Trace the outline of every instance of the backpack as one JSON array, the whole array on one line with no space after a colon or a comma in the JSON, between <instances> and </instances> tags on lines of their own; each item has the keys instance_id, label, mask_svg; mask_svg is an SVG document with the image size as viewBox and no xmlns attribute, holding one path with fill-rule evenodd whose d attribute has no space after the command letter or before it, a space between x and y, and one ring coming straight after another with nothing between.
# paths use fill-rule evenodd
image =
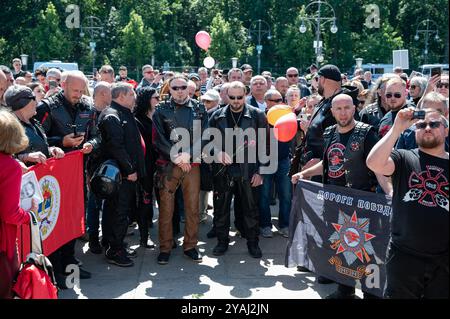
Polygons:
<instances>
[{"instance_id":1,"label":"backpack","mask_svg":"<svg viewBox=\"0 0 450 319\"><path fill-rule=\"evenodd\" d=\"M58 290L55 285L55 279L51 262L48 259L42 252L42 242L37 219L33 213L30 212L31 244L31 251L22 265L16 280L12 288L15 298L26 299L57 299L57 294Z\"/></svg>"}]
</instances>

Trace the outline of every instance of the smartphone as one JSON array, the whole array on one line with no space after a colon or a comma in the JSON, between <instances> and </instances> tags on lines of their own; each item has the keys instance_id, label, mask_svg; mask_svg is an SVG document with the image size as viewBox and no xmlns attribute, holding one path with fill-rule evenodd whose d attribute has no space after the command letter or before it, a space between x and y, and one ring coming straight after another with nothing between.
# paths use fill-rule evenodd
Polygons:
<instances>
[{"instance_id":1,"label":"smartphone","mask_svg":"<svg viewBox=\"0 0 450 319\"><path fill-rule=\"evenodd\" d=\"M441 75L441 73L442 71L440 67L435 67L431 69L431 77L435 76L436 75Z\"/></svg>"},{"instance_id":2,"label":"smartphone","mask_svg":"<svg viewBox=\"0 0 450 319\"><path fill-rule=\"evenodd\" d=\"M57 81L51 80L49 82L49 89L53 89L57 87L58 87L58 85Z\"/></svg>"},{"instance_id":3,"label":"smartphone","mask_svg":"<svg viewBox=\"0 0 450 319\"><path fill-rule=\"evenodd\" d=\"M413 119L425 119L425 110L415 110L413 114Z\"/></svg>"}]
</instances>

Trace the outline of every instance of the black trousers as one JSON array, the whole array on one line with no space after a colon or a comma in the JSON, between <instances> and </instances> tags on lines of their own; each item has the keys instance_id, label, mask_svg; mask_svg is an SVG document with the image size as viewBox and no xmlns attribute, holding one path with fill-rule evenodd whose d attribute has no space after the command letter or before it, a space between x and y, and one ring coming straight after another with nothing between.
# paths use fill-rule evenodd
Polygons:
<instances>
[{"instance_id":1,"label":"black trousers","mask_svg":"<svg viewBox=\"0 0 450 319\"><path fill-rule=\"evenodd\" d=\"M104 214L107 215L107 220L105 224L104 236L111 247L112 250L118 250L123 248L123 242L127 232L129 215L130 216L132 211L136 210L136 183L127 180L123 180L117 193L111 198L105 200L104 205Z\"/></svg>"},{"instance_id":2,"label":"black trousers","mask_svg":"<svg viewBox=\"0 0 450 319\"><path fill-rule=\"evenodd\" d=\"M225 178L221 176L218 178L214 178L214 194L213 198L214 208L214 223L216 230L218 242L229 243L230 213L230 208L233 195L235 195L235 201L238 201L239 212L241 212L241 216L235 216L239 223L240 231L245 234L245 238L250 242L258 242L259 228L258 193L258 187L251 187L250 181L242 178Z\"/></svg>"},{"instance_id":3,"label":"black trousers","mask_svg":"<svg viewBox=\"0 0 450 319\"><path fill-rule=\"evenodd\" d=\"M386 298L395 299L448 299L449 295L449 255L431 258L418 257L404 252L394 245L392 243L389 248L388 256L386 264L387 278L387 286L384 294Z\"/></svg>"},{"instance_id":4,"label":"black trousers","mask_svg":"<svg viewBox=\"0 0 450 319\"><path fill-rule=\"evenodd\" d=\"M51 254L48 257L51 263L52 263L53 269L56 274L63 274L67 266L68 265L73 263L73 259L75 254L76 239L73 239L56 250Z\"/></svg>"}]
</instances>

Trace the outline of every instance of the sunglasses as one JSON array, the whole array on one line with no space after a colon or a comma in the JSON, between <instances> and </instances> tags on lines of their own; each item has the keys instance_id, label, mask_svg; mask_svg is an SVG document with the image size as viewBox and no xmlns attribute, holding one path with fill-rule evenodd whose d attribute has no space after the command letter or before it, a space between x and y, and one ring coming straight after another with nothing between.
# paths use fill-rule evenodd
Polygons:
<instances>
[{"instance_id":1,"label":"sunglasses","mask_svg":"<svg viewBox=\"0 0 450 319\"><path fill-rule=\"evenodd\" d=\"M386 93L385 96L388 100L389 99L393 97L397 98L398 99L402 97L402 94L400 93L393 93L395 94L390 93Z\"/></svg>"},{"instance_id":2,"label":"sunglasses","mask_svg":"<svg viewBox=\"0 0 450 319\"><path fill-rule=\"evenodd\" d=\"M444 124L440 121L432 121L428 122L424 122L416 123L415 125L417 129L426 129L427 125L428 126L432 129L434 129L439 128L441 124Z\"/></svg>"},{"instance_id":3,"label":"sunglasses","mask_svg":"<svg viewBox=\"0 0 450 319\"><path fill-rule=\"evenodd\" d=\"M187 89L187 86L174 86L170 88L173 90L176 91L183 91Z\"/></svg>"},{"instance_id":4,"label":"sunglasses","mask_svg":"<svg viewBox=\"0 0 450 319\"><path fill-rule=\"evenodd\" d=\"M299 74L289 74L286 76L291 77L298 77Z\"/></svg>"},{"instance_id":5,"label":"sunglasses","mask_svg":"<svg viewBox=\"0 0 450 319\"><path fill-rule=\"evenodd\" d=\"M414 89L418 86L415 85L411 85L410 88L412 90L416 90Z\"/></svg>"},{"instance_id":6,"label":"sunglasses","mask_svg":"<svg viewBox=\"0 0 450 319\"><path fill-rule=\"evenodd\" d=\"M241 100L245 97L243 96L230 96L229 94L228 98L231 100Z\"/></svg>"},{"instance_id":7,"label":"sunglasses","mask_svg":"<svg viewBox=\"0 0 450 319\"><path fill-rule=\"evenodd\" d=\"M449 86L449 83L439 83L435 86L440 89L441 88L447 88L448 90Z\"/></svg>"},{"instance_id":8,"label":"sunglasses","mask_svg":"<svg viewBox=\"0 0 450 319\"><path fill-rule=\"evenodd\" d=\"M152 74L155 72L153 71L147 71L143 73L147 74Z\"/></svg>"},{"instance_id":9,"label":"sunglasses","mask_svg":"<svg viewBox=\"0 0 450 319\"><path fill-rule=\"evenodd\" d=\"M268 101L275 102L275 103L279 103L283 101L283 99L281 98L277 99L268 99Z\"/></svg>"}]
</instances>

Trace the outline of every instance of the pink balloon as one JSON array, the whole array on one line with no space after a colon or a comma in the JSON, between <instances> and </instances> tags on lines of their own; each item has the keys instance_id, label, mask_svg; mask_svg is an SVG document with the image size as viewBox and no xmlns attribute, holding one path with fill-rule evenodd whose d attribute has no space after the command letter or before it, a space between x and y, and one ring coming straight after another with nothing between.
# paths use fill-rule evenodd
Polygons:
<instances>
[{"instance_id":1,"label":"pink balloon","mask_svg":"<svg viewBox=\"0 0 450 319\"><path fill-rule=\"evenodd\" d=\"M291 140L295 137L297 130L298 127L297 120L295 113L292 113L284 115L277 120L274 126L275 129L274 134L275 132L275 137L278 141L283 142L287 142Z\"/></svg>"},{"instance_id":2,"label":"pink balloon","mask_svg":"<svg viewBox=\"0 0 450 319\"><path fill-rule=\"evenodd\" d=\"M196 44L201 48L206 51L207 51L209 47L211 42L211 38L209 34L205 31L200 31L196 34L195 38Z\"/></svg>"}]
</instances>

